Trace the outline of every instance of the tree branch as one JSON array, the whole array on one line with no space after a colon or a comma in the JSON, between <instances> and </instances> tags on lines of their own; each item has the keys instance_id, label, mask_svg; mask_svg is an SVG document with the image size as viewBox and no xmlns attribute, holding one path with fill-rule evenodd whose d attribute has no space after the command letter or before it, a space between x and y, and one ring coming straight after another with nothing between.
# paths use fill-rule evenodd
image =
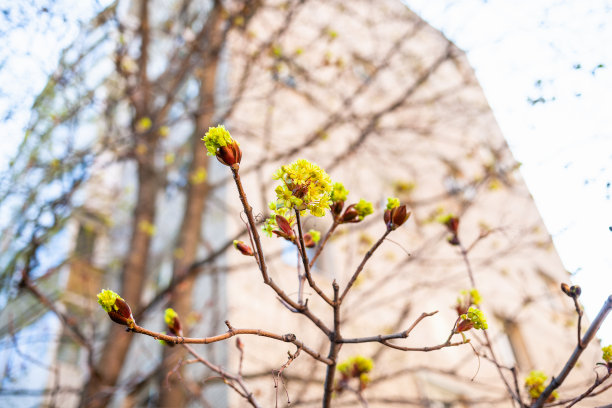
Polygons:
<instances>
[{"instance_id":1,"label":"tree branch","mask_svg":"<svg viewBox=\"0 0 612 408\"><path fill-rule=\"evenodd\" d=\"M610 295L604 303L598 314L583 337L581 342L577 345L569 359L559 374L559 375L553 378L550 383L532 406L532 408L541 408L548 399L554 390L558 388L564 381L567 376L574 367L580 356L588 344L594 337L599 328L609 313L612 308L612 295Z\"/></svg>"}]
</instances>

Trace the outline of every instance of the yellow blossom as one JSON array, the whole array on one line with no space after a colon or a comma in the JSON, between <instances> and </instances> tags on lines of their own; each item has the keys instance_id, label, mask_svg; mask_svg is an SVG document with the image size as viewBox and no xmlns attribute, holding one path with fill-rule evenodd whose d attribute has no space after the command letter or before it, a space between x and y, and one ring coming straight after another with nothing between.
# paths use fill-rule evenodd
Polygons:
<instances>
[{"instance_id":1,"label":"yellow blossom","mask_svg":"<svg viewBox=\"0 0 612 408\"><path fill-rule=\"evenodd\" d=\"M608 345L608 346L602 348L603 354L602 359L607 363L611 363L612 361L612 345Z\"/></svg>"},{"instance_id":2,"label":"yellow blossom","mask_svg":"<svg viewBox=\"0 0 612 408\"><path fill-rule=\"evenodd\" d=\"M309 210L312 215L320 217L325 214L325 210L329 209L332 186L331 180L325 171L315 164L303 159L300 159L286 166L283 166L275 172L273 178L283 182L275 190L277 197L276 207L289 209L294 208L299 211Z\"/></svg>"},{"instance_id":3,"label":"yellow blossom","mask_svg":"<svg viewBox=\"0 0 612 408\"><path fill-rule=\"evenodd\" d=\"M230 134L223 125L219 125L216 127L209 127L208 131L202 139L205 143L207 151L207 155L212 156L216 155L217 151L220 147L226 146L234 143L234 141Z\"/></svg>"},{"instance_id":4,"label":"yellow blossom","mask_svg":"<svg viewBox=\"0 0 612 408\"><path fill-rule=\"evenodd\" d=\"M101 306L106 312L110 312L113 310L117 311L119 307L115 304L117 299L123 300L118 294L110 290L106 289L100 292L97 296L98 302Z\"/></svg>"},{"instance_id":5,"label":"yellow blossom","mask_svg":"<svg viewBox=\"0 0 612 408\"><path fill-rule=\"evenodd\" d=\"M178 314L171 308L167 308L165 311L164 318L166 325L171 327L174 325L174 321L177 316L178 318Z\"/></svg>"}]
</instances>

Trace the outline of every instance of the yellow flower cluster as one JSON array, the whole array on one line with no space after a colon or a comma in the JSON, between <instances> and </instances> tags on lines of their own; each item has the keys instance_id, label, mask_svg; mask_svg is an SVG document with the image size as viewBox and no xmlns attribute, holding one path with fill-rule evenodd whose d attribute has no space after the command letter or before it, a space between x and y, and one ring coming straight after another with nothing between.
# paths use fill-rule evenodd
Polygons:
<instances>
[{"instance_id":1,"label":"yellow flower cluster","mask_svg":"<svg viewBox=\"0 0 612 408\"><path fill-rule=\"evenodd\" d=\"M337 368L340 372L350 377L360 377L362 374L370 372L373 368L373 363L372 359L358 355L349 358L338 365Z\"/></svg>"},{"instance_id":2,"label":"yellow flower cluster","mask_svg":"<svg viewBox=\"0 0 612 408\"><path fill-rule=\"evenodd\" d=\"M462 290L459 297L457 298L457 302L459 305L466 304L466 308L470 305L474 305L478 306L482 303L482 298L478 290L474 288L467 290Z\"/></svg>"},{"instance_id":3,"label":"yellow flower cluster","mask_svg":"<svg viewBox=\"0 0 612 408\"><path fill-rule=\"evenodd\" d=\"M311 237L312 240L315 244L319 242L321 236L319 231L311 229L311 230L308 231L308 233Z\"/></svg>"},{"instance_id":4,"label":"yellow flower cluster","mask_svg":"<svg viewBox=\"0 0 612 408\"><path fill-rule=\"evenodd\" d=\"M123 300L118 294L110 290L106 289L100 292L97 296L98 302L101 306L106 312L110 312L114 310L117 311L119 307L115 304L117 299Z\"/></svg>"},{"instance_id":5,"label":"yellow flower cluster","mask_svg":"<svg viewBox=\"0 0 612 408\"><path fill-rule=\"evenodd\" d=\"M398 198L392 197L390 197L386 200L388 201L387 204L386 209L389 210L400 206L400 201Z\"/></svg>"},{"instance_id":6,"label":"yellow flower cluster","mask_svg":"<svg viewBox=\"0 0 612 408\"><path fill-rule=\"evenodd\" d=\"M547 380L547 376L541 371L534 370L530 372L529 376L525 380L525 386L529 394L532 399L537 399L545 389L545 381Z\"/></svg>"},{"instance_id":7,"label":"yellow flower cluster","mask_svg":"<svg viewBox=\"0 0 612 408\"><path fill-rule=\"evenodd\" d=\"M346 201L349 191L344 187L342 183L338 182L333 183L333 188L331 194L331 198L332 202L342 202Z\"/></svg>"},{"instance_id":8,"label":"yellow flower cluster","mask_svg":"<svg viewBox=\"0 0 612 408\"><path fill-rule=\"evenodd\" d=\"M603 360L607 363L611 363L612 361L612 345L608 345L608 346L602 348L603 356L602 355Z\"/></svg>"},{"instance_id":9,"label":"yellow flower cluster","mask_svg":"<svg viewBox=\"0 0 612 408\"><path fill-rule=\"evenodd\" d=\"M332 184L330 177L325 171L315 164L303 159L300 159L289 165L283 166L275 172L273 178L283 182L275 190L277 195L276 208L285 208L289 209L294 208L299 211L309 210L312 215L320 217L325 215L325 210L329 209L331 200Z\"/></svg>"},{"instance_id":10,"label":"yellow flower cluster","mask_svg":"<svg viewBox=\"0 0 612 408\"><path fill-rule=\"evenodd\" d=\"M484 330L488 328L487 322L483 312L479 309L471 306L466 314L461 315L461 319L465 319L471 321L475 329L479 329Z\"/></svg>"},{"instance_id":11,"label":"yellow flower cluster","mask_svg":"<svg viewBox=\"0 0 612 408\"><path fill-rule=\"evenodd\" d=\"M529 376L525 380L525 387L529 395L532 400L537 400L545 389L546 388L545 383L548 377L541 371L534 370L530 372ZM547 402L552 402L558 398L558 393L554 390Z\"/></svg>"},{"instance_id":12,"label":"yellow flower cluster","mask_svg":"<svg viewBox=\"0 0 612 408\"><path fill-rule=\"evenodd\" d=\"M216 127L209 127L208 131L202 139L205 143L207 151L207 155L211 156L215 156L219 148L224 146L231 145L234 141L229 132L225 129L223 125L220 125Z\"/></svg>"},{"instance_id":13,"label":"yellow flower cluster","mask_svg":"<svg viewBox=\"0 0 612 408\"><path fill-rule=\"evenodd\" d=\"M363 220L366 216L372 214L374 210L373 209L373 204L363 199L360 199L360 200L354 207L358 214L358 218L359 220Z\"/></svg>"},{"instance_id":14,"label":"yellow flower cluster","mask_svg":"<svg viewBox=\"0 0 612 408\"><path fill-rule=\"evenodd\" d=\"M175 319L178 315L172 308L168 308L165 310L164 319L166 325L171 327L174 325L174 321Z\"/></svg>"}]
</instances>

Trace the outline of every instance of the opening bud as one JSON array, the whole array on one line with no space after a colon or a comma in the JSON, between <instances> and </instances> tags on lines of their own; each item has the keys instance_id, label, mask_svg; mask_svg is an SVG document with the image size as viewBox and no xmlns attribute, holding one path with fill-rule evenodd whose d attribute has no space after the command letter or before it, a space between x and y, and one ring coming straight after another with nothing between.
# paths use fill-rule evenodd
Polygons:
<instances>
[{"instance_id":1,"label":"opening bud","mask_svg":"<svg viewBox=\"0 0 612 408\"><path fill-rule=\"evenodd\" d=\"M240 164L242 155L241 150L237 142L232 142L234 143L221 147L217 150L216 157L221 163L231 167Z\"/></svg>"},{"instance_id":2,"label":"opening bud","mask_svg":"<svg viewBox=\"0 0 612 408\"><path fill-rule=\"evenodd\" d=\"M228 131L221 125L214 127L210 127L208 131L202 139L205 143L207 151L207 155L214 156L223 164L231 167L238 166L241 160L242 154L238 143L233 139Z\"/></svg>"},{"instance_id":3,"label":"opening bud","mask_svg":"<svg viewBox=\"0 0 612 408\"><path fill-rule=\"evenodd\" d=\"M107 313L111 319L116 323L127 326L132 329L135 325L135 322L129 305L116 293L110 290L106 289L100 292L97 296L98 302Z\"/></svg>"},{"instance_id":4,"label":"opening bud","mask_svg":"<svg viewBox=\"0 0 612 408\"><path fill-rule=\"evenodd\" d=\"M334 218L338 217L341 213L344 206L344 201L336 201L338 202L333 202L331 206L330 205L330 209L334 217Z\"/></svg>"},{"instance_id":5,"label":"opening bud","mask_svg":"<svg viewBox=\"0 0 612 408\"><path fill-rule=\"evenodd\" d=\"M164 315L164 320L170 332L171 333L176 336L183 336L182 327L178 314L171 308L166 308Z\"/></svg>"},{"instance_id":6,"label":"opening bud","mask_svg":"<svg viewBox=\"0 0 612 408\"><path fill-rule=\"evenodd\" d=\"M390 209L385 210L383 218L386 225L389 230L395 230L406 222L412 213L408 211L406 205L401 205Z\"/></svg>"},{"instance_id":7,"label":"opening bud","mask_svg":"<svg viewBox=\"0 0 612 408\"><path fill-rule=\"evenodd\" d=\"M234 247L245 256L253 256L254 254L253 249L242 241L234 240L233 243Z\"/></svg>"},{"instance_id":8,"label":"opening bud","mask_svg":"<svg viewBox=\"0 0 612 408\"><path fill-rule=\"evenodd\" d=\"M290 222L286 218L282 216L277 214L275 217L276 223L280 230L281 231L272 231L279 236L281 236L290 240L294 239L295 235L292 228Z\"/></svg>"},{"instance_id":9,"label":"opening bud","mask_svg":"<svg viewBox=\"0 0 612 408\"><path fill-rule=\"evenodd\" d=\"M350 204L346 209L339 220L343 223L355 222L359 222L358 217L359 214L355 208L355 204Z\"/></svg>"},{"instance_id":10,"label":"opening bud","mask_svg":"<svg viewBox=\"0 0 612 408\"><path fill-rule=\"evenodd\" d=\"M565 283L561 283L561 289L566 295L571 297L572 296L570 291L570 287L569 285Z\"/></svg>"},{"instance_id":11,"label":"opening bud","mask_svg":"<svg viewBox=\"0 0 612 408\"><path fill-rule=\"evenodd\" d=\"M575 285L570 287L570 296L578 298L581 294L581 287L577 285Z\"/></svg>"}]
</instances>

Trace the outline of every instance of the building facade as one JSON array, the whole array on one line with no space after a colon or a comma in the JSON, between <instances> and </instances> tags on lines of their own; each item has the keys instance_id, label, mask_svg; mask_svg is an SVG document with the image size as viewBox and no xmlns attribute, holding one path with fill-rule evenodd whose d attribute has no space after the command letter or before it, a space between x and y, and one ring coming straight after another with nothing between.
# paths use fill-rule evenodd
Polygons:
<instances>
[{"instance_id":1,"label":"building facade","mask_svg":"<svg viewBox=\"0 0 612 408\"><path fill-rule=\"evenodd\" d=\"M413 212L407 223L388 237L369 260L342 307L342 335L347 339L403 332L423 313L432 313L395 345L415 348L440 345L446 341L458 316L454 308L461 291L476 287L482 296L482 309L488 319L488 339L478 330L465 332L471 343L432 351L400 351L375 342L343 345L339 361L359 354L374 361L370 384L359 394L347 390L334 396L333 406L359 406L365 399L370 407L419 406L426 407L513 406L492 357L499 363L506 382L514 384L509 368L516 367L519 386L531 370L540 370L551 376L559 372L576 345L576 316L572 301L559 290L560 283L569 280L511 154L464 53L397 0L317 1L264 2L248 22L233 21L239 28L228 33L217 78L217 113L242 148L241 176L258 221L263 221L274 198L274 170L301 157L317 163L350 191L347 205L364 199L373 203L375 212L360 223L339 226L314 266L313 280L331 297L333 280L343 289L362 259L386 229L382 217L387 197L398 197ZM59 302L73 314L93 319L83 330L88 334L104 333L110 324L94 301L101 287L118 287L118 259L124 256L136 182L134 165L123 163L101 166L87 187L93 213L83 212L70 226L75 242L72 259L59 276ZM329 340L308 320L284 306L262 279L254 261L231 250L204 267L193 288L193 314L182 316L188 337L205 337L225 332L225 319L238 328L256 328L278 333L290 333L325 356ZM275 376L296 347L257 336L240 336L245 349L242 363L243 377L262 406L320 406L326 367L303 352L283 371L282 380ZM211 192L205 209L199 257L205 258L245 229L244 214L229 169L211 159L206 176ZM154 406L163 379L177 367L164 366L161 346L150 338L136 335L111 406ZM174 246L185 199L180 186L173 193L159 192L146 290L140 302L146 304L171 281L172 264L181 251ZM59 368L46 374L47 387L81 388L84 382L86 353L55 325L49 330L55 336L46 359ZM247 403L202 366L191 364L183 372L185 387L197 386L188 406L241 407ZM298 260L294 247L281 238L262 238L271 278L293 298L298 294ZM598 344L592 343L560 391L560 399L576 397L592 383L595 363L602 359ZM205 356L233 373L242 361L232 341L196 347ZM334 319L331 310L308 285L303 291L310 309L329 327ZM448 242L449 231L438 220L447 213L457 215L462 248ZM164 302L158 302L139 325L161 331ZM43 404L78 405L78 391L40 397ZM330 216L305 218L304 226L325 233L331 226ZM584 406L597 406L612 398L609 391L584 402ZM490 340L495 356L484 346Z\"/></svg>"}]
</instances>

